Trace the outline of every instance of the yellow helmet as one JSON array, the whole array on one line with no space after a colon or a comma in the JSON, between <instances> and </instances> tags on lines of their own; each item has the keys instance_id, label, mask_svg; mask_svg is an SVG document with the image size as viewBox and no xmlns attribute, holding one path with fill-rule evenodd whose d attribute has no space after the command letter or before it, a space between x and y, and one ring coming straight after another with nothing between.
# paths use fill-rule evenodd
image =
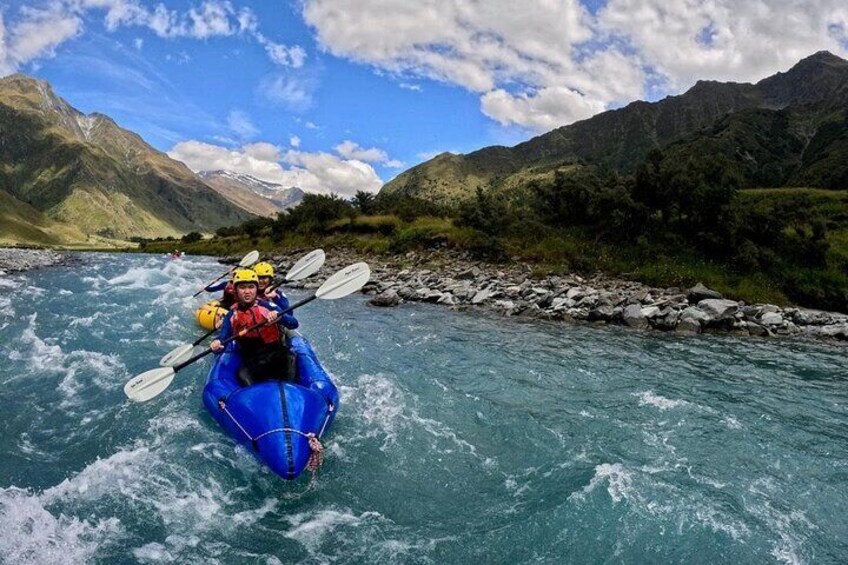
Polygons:
<instances>
[{"instance_id":1,"label":"yellow helmet","mask_svg":"<svg viewBox=\"0 0 848 565\"><path fill-rule=\"evenodd\" d=\"M257 275L255 271L250 269L239 269L234 272L232 283L237 286L240 283L248 283L250 282L258 284L258 279Z\"/></svg>"},{"instance_id":2,"label":"yellow helmet","mask_svg":"<svg viewBox=\"0 0 848 565\"><path fill-rule=\"evenodd\" d=\"M274 270L273 266L269 263L265 262L260 262L253 266L253 269L258 277L274 277Z\"/></svg>"}]
</instances>

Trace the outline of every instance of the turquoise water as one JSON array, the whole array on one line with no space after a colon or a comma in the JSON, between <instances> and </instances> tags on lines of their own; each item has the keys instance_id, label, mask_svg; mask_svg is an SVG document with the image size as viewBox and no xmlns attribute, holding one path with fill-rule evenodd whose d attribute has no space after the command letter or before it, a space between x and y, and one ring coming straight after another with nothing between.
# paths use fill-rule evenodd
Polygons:
<instances>
[{"instance_id":1,"label":"turquoise water","mask_svg":"<svg viewBox=\"0 0 848 565\"><path fill-rule=\"evenodd\" d=\"M209 259L170 260L149 256L83 255L83 264L0 278L0 398L3 408L0 441L0 560L6 563L391 563L843 563L848 561L848 367L845 348L776 341L643 334L618 328L538 325L415 304L386 310L368 307L363 296L306 305L299 315L304 332L341 388L342 408L327 441L327 459L313 486L307 478L288 484L258 465L249 453L226 437L202 408L200 394L209 362L183 371L164 394L145 405L126 402L121 387L132 375L155 366L162 353L201 334L192 320L192 292L221 269Z\"/></svg>"}]
</instances>

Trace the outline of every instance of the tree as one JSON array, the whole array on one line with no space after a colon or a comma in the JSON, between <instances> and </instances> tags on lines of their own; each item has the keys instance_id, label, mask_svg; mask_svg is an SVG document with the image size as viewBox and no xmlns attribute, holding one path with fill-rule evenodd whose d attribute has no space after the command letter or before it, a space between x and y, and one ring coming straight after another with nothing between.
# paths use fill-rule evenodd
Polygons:
<instances>
[{"instance_id":1,"label":"tree","mask_svg":"<svg viewBox=\"0 0 848 565\"><path fill-rule=\"evenodd\" d=\"M181 237L181 241L187 244L196 242L202 240L203 236L198 232L190 232Z\"/></svg>"},{"instance_id":2,"label":"tree","mask_svg":"<svg viewBox=\"0 0 848 565\"><path fill-rule=\"evenodd\" d=\"M372 193L358 190L352 200L353 205L362 215L373 215L376 209L376 196Z\"/></svg>"}]
</instances>

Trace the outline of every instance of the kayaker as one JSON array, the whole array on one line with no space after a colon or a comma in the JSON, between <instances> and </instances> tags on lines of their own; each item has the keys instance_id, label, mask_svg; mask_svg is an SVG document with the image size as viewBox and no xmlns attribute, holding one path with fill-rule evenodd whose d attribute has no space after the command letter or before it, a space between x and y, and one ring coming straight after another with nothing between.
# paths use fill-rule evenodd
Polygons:
<instances>
[{"instance_id":1,"label":"kayaker","mask_svg":"<svg viewBox=\"0 0 848 565\"><path fill-rule=\"evenodd\" d=\"M298 323L291 314L282 314L282 320L277 324L281 311L275 303L265 300L257 300L258 288L258 278L254 270L240 269L235 272L232 282L235 290L236 302L224 319L217 339L210 344L210 348L217 353L225 349L221 342L233 336L238 336L235 341L238 345L242 359L242 365L238 375L239 383L245 386L270 380L286 380L289 375L289 353L285 340L285 335L279 326L281 324L290 329L296 328ZM239 336L240 332L263 321L270 322L263 327L252 330L243 336Z\"/></svg>"},{"instance_id":2,"label":"kayaker","mask_svg":"<svg viewBox=\"0 0 848 565\"><path fill-rule=\"evenodd\" d=\"M220 306L225 309L229 310L236 301L235 290L232 280L226 281L226 280L219 283L207 286L203 289L207 292L213 292L224 291L220 300Z\"/></svg>"},{"instance_id":3,"label":"kayaker","mask_svg":"<svg viewBox=\"0 0 848 565\"><path fill-rule=\"evenodd\" d=\"M268 292L265 291L272 283L274 275L274 268L270 263L264 262L256 263L253 268L257 275L258 279L258 291L259 299L265 299L273 302L282 310L289 308L290 304L288 299L278 287Z\"/></svg>"}]
</instances>

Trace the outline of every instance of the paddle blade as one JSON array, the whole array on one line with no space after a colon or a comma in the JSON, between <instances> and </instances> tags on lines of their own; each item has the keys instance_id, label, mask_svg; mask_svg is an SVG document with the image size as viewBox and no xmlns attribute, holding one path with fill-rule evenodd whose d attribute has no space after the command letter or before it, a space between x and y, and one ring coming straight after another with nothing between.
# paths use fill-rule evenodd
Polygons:
<instances>
[{"instance_id":1,"label":"paddle blade","mask_svg":"<svg viewBox=\"0 0 848 565\"><path fill-rule=\"evenodd\" d=\"M316 298L327 300L331 300L341 298L361 289L370 278L370 268L367 263L361 262L349 266L338 272L325 281L318 289L315 294Z\"/></svg>"},{"instance_id":2,"label":"paddle blade","mask_svg":"<svg viewBox=\"0 0 848 565\"><path fill-rule=\"evenodd\" d=\"M126 383L124 390L127 397L132 400L138 402L145 402L155 397L163 392L170 384L174 378L175 372L173 368L169 367L162 367L150 370L138 375Z\"/></svg>"},{"instance_id":3,"label":"paddle blade","mask_svg":"<svg viewBox=\"0 0 848 565\"><path fill-rule=\"evenodd\" d=\"M253 250L243 257L243 259L239 262L239 266L245 268L249 267L257 262L259 258L259 251Z\"/></svg>"},{"instance_id":4,"label":"paddle blade","mask_svg":"<svg viewBox=\"0 0 848 565\"><path fill-rule=\"evenodd\" d=\"M325 261L325 252L321 249L316 249L305 256L293 265L286 275L286 281L295 281L305 279L318 271L323 265Z\"/></svg>"},{"instance_id":5,"label":"paddle blade","mask_svg":"<svg viewBox=\"0 0 848 565\"><path fill-rule=\"evenodd\" d=\"M193 345L189 344L186 344L179 346L161 358L159 365L163 367L171 367L180 363L188 359L191 355L193 351Z\"/></svg>"}]
</instances>

